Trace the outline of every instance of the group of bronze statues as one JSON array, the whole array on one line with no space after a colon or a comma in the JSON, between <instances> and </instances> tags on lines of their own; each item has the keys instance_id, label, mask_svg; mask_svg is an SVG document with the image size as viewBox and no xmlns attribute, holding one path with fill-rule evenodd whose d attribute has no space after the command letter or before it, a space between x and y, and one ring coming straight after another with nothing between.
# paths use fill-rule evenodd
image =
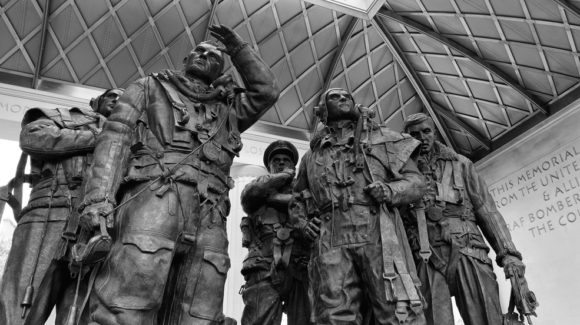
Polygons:
<instances>
[{"instance_id":1,"label":"group of bronze statues","mask_svg":"<svg viewBox=\"0 0 580 325\"><path fill-rule=\"evenodd\" d=\"M30 109L23 119L20 146L31 159L31 172L25 178L32 186L30 201L17 217L18 223L2 281L0 324L44 324L55 305L58 324L236 324L222 313L225 281L230 266L226 222L230 209L228 194L234 185L229 169L242 147L240 135L259 119L279 98L275 75L251 48L227 26L211 26L210 33L222 44L202 42L187 55L182 71L164 70L133 82L125 89L110 89L91 102L92 111L81 109ZM269 174L257 178L244 188L241 199L246 216L241 221L242 245L249 250L241 271L246 281L241 291L245 306L241 325L280 324L284 312L290 325L325 324L454 324L450 298L454 296L465 325L517 324L521 319L503 316L487 240L497 255L497 263L517 287L513 301L522 316L532 314L537 303L524 278L524 266L503 219L472 163L435 139L436 133L431 117L421 113L408 116L403 134L377 123L373 111L355 104L350 92L340 89L326 90L314 112L321 123L297 169L298 152L292 143L280 140L270 144L263 156ZM225 52L243 80L243 88L222 72Z\"/></svg>"}]
</instances>

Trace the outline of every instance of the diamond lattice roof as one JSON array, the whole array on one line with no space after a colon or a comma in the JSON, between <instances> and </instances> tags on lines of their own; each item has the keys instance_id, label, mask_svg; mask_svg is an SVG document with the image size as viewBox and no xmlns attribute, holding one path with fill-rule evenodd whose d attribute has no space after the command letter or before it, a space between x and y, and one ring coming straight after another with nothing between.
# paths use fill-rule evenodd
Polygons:
<instances>
[{"instance_id":1,"label":"diamond lattice roof","mask_svg":"<svg viewBox=\"0 0 580 325\"><path fill-rule=\"evenodd\" d=\"M387 0L373 20L363 20L299 0L181 0L0 0L0 82L70 94L79 89L100 89L125 86L135 79L166 68L179 69L183 58L196 44L208 38L208 23L232 26L263 58L276 74L282 91L277 105L266 113L254 128L306 140L315 123L312 112L322 92L329 87L342 87L352 91L356 102L378 110L377 118L394 129L401 130L404 116L424 110L434 118L442 138L459 152L475 158L484 156L578 98L580 75L578 45L580 41L580 0ZM47 4L49 8L45 21L44 15Z\"/></svg>"}]
</instances>

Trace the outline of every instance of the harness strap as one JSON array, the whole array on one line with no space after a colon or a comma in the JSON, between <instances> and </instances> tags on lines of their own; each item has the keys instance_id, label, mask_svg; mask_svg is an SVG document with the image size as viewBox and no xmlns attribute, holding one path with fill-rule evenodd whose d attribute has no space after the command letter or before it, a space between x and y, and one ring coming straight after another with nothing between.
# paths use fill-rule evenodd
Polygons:
<instances>
[{"instance_id":1,"label":"harness strap","mask_svg":"<svg viewBox=\"0 0 580 325\"><path fill-rule=\"evenodd\" d=\"M379 221L382 247L383 269L383 278L385 282L385 292L387 301L396 301L400 298L397 293L395 282L396 278L399 276L396 272L395 267L394 245L399 245L396 242L396 235L393 230L394 226L390 220L389 216L390 214L384 205L381 205L381 209L385 212L384 216L379 216ZM391 224L387 226L387 222Z\"/></svg>"},{"instance_id":2,"label":"harness strap","mask_svg":"<svg viewBox=\"0 0 580 325\"><path fill-rule=\"evenodd\" d=\"M102 265L102 263L97 263L99 264L95 265L91 271L89 279L87 292L79 309L78 312L79 317L76 320L75 324L78 324L80 320L82 317L83 312L87 305L91 294L98 271ZM81 275L82 274L77 275L80 277Z\"/></svg>"},{"instance_id":3,"label":"harness strap","mask_svg":"<svg viewBox=\"0 0 580 325\"><path fill-rule=\"evenodd\" d=\"M385 295L387 301L396 301L402 305L409 306L414 312L418 312L422 307L422 300L406 265L406 260L403 255L396 226L395 218L400 217L396 214L389 211L387 205L384 203L380 205L380 212L377 217L379 222L381 243L382 245L383 270L383 278L385 281ZM408 313L406 306L403 312L403 308L398 308L397 318L402 322L406 320ZM370 175L371 181L375 181L364 150L363 149L364 165ZM397 284L397 278L400 278L403 288L400 288ZM390 293L387 288L390 287Z\"/></svg>"},{"instance_id":4,"label":"harness strap","mask_svg":"<svg viewBox=\"0 0 580 325\"><path fill-rule=\"evenodd\" d=\"M414 206L413 210L415 211L417 223L419 242L420 249L419 254L423 261L427 263L432 254L430 247L426 218L424 206Z\"/></svg>"},{"instance_id":5,"label":"harness strap","mask_svg":"<svg viewBox=\"0 0 580 325\"><path fill-rule=\"evenodd\" d=\"M431 256L429 261L434 268L442 274L444 275L446 274L447 264L437 251L432 248L431 250L432 252L432 256Z\"/></svg>"},{"instance_id":6,"label":"harness strap","mask_svg":"<svg viewBox=\"0 0 580 325\"><path fill-rule=\"evenodd\" d=\"M452 161L453 176L454 184L456 188L463 189L464 187L464 182L463 177L461 172L462 170L460 161L456 160Z\"/></svg>"},{"instance_id":7,"label":"harness strap","mask_svg":"<svg viewBox=\"0 0 580 325\"><path fill-rule=\"evenodd\" d=\"M294 240L291 236L291 229L284 227L280 227L274 231L276 231L276 236L272 239L273 247L273 255L274 259L273 263L275 268L286 269L289 264Z\"/></svg>"},{"instance_id":8,"label":"harness strap","mask_svg":"<svg viewBox=\"0 0 580 325\"><path fill-rule=\"evenodd\" d=\"M452 161L445 161L445 165L440 184L438 181L437 188L437 195L436 200L441 201L448 201L452 198L454 193L450 193L450 189L452 191L453 186L448 186L452 184L451 178L452 179L453 172Z\"/></svg>"}]
</instances>

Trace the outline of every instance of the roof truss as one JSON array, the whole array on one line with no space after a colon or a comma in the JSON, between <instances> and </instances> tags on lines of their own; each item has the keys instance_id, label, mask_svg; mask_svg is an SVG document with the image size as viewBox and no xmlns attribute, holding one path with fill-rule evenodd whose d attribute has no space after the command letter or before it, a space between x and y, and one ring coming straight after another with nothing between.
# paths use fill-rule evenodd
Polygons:
<instances>
[{"instance_id":1,"label":"roof truss","mask_svg":"<svg viewBox=\"0 0 580 325\"><path fill-rule=\"evenodd\" d=\"M511 87L546 115L550 114L544 106L538 98L522 86L515 80L497 67L489 63L469 49L450 39L438 33L432 29L420 23L384 8L381 8L377 15L397 22L406 26L412 28L425 35L445 45L467 57L473 62L499 78Z\"/></svg>"}]
</instances>

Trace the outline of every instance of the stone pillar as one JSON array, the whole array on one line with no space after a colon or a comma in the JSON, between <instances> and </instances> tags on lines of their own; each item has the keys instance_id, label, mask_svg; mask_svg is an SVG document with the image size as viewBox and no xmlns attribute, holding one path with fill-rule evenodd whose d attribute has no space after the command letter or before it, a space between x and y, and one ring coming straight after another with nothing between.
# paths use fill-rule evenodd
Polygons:
<instances>
[{"instance_id":1,"label":"stone pillar","mask_svg":"<svg viewBox=\"0 0 580 325\"><path fill-rule=\"evenodd\" d=\"M247 253L247 249L242 247L242 234L240 228L240 223L245 214L242 209L240 200L241 192L248 183L258 176L267 174L266 169L262 166L242 164L235 164L231 170L231 175L235 181L235 187L230 191L231 209L227 224L227 229L229 244L229 254L231 262L231 267L228 273L224 295L224 312L226 316L234 318L240 323L244 306L242 297L239 293L240 288L244 282L244 278L241 274L242 263Z\"/></svg>"}]
</instances>

